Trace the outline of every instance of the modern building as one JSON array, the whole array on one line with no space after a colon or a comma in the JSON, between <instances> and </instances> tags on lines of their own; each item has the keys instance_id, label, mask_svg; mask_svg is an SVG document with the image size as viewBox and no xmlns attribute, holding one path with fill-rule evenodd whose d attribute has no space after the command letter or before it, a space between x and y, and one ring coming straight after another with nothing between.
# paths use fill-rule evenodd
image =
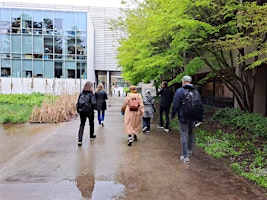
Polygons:
<instances>
[{"instance_id":1,"label":"modern building","mask_svg":"<svg viewBox=\"0 0 267 200\"><path fill-rule=\"evenodd\" d=\"M31 78L52 79L56 78L61 79L89 79L96 83L103 82L108 90L111 84L115 82L111 77L120 78L120 70L117 65L116 58L116 51L118 44L117 39L121 37L123 33L118 31L114 33L110 28L109 23L110 19L115 19L121 15L120 8L102 7L72 6L54 5L47 4L14 3L0 2L0 67L1 73L0 78L8 77L17 78Z\"/></svg>"}]
</instances>

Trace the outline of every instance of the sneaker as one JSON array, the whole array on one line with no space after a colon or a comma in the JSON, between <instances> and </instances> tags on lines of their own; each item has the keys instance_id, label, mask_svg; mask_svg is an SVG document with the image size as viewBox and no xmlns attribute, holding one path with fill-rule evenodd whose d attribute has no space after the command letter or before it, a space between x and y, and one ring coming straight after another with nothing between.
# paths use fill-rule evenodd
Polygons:
<instances>
[{"instance_id":1,"label":"sneaker","mask_svg":"<svg viewBox=\"0 0 267 200\"><path fill-rule=\"evenodd\" d=\"M157 128L161 129L165 128L162 126L157 126Z\"/></svg>"},{"instance_id":2,"label":"sneaker","mask_svg":"<svg viewBox=\"0 0 267 200\"><path fill-rule=\"evenodd\" d=\"M180 157L180 160L187 164L191 162L189 162L189 157L187 156L188 157L184 157L182 154Z\"/></svg>"},{"instance_id":3,"label":"sneaker","mask_svg":"<svg viewBox=\"0 0 267 200\"><path fill-rule=\"evenodd\" d=\"M199 122L195 124L195 127L197 127L201 125L202 123L203 122Z\"/></svg>"},{"instance_id":4,"label":"sneaker","mask_svg":"<svg viewBox=\"0 0 267 200\"><path fill-rule=\"evenodd\" d=\"M145 133L150 133L150 131L146 131Z\"/></svg>"},{"instance_id":5,"label":"sneaker","mask_svg":"<svg viewBox=\"0 0 267 200\"><path fill-rule=\"evenodd\" d=\"M145 127L141 130L144 132L147 130L147 127Z\"/></svg>"},{"instance_id":6,"label":"sneaker","mask_svg":"<svg viewBox=\"0 0 267 200\"><path fill-rule=\"evenodd\" d=\"M128 146L131 146L132 144L132 137L129 137L128 140Z\"/></svg>"},{"instance_id":7,"label":"sneaker","mask_svg":"<svg viewBox=\"0 0 267 200\"><path fill-rule=\"evenodd\" d=\"M102 127L104 127L104 123L102 121L101 123Z\"/></svg>"},{"instance_id":8,"label":"sneaker","mask_svg":"<svg viewBox=\"0 0 267 200\"><path fill-rule=\"evenodd\" d=\"M169 129L165 129L164 127L164 131L167 132L169 132Z\"/></svg>"},{"instance_id":9,"label":"sneaker","mask_svg":"<svg viewBox=\"0 0 267 200\"><path fill-rule=\"evenodd\" d=\"M78 146L82 146L82 142L80 140L78 143Z\"/></svg>"},{"instance_id":10,"label":"sneaker","mask_svg":"<svg viewBox=\"0 0 267 200\"><path fill-rule=\"evenodd\" d=\"M134 135L134 141L137 141L137 137L138 136Z\"/></svg>"},{"instance_id":11,"label":"sneaker","mask_svg":"<svg viewBox=\"0 0 267 200\"><path fill-rule=\"evenodd\" d=\"M188 156L192 156L192 150L188 150Z\"/></svg>"},{"instance_id":12,"label":"sneaker","mask_svg":"<svg viewBox=\"0 0 267 200\"><path fill-rule=\"evenodd\" d=\"M96 135L91 135L90 138L96 138Z\"/></svg>"}]
</instances>

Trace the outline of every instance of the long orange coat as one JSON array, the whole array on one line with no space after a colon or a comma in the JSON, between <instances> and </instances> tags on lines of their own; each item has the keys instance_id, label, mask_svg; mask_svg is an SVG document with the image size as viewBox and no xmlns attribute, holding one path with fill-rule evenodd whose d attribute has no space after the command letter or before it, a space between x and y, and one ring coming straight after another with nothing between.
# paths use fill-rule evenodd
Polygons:
<instances>
[{"instance_id":1,"label":"long orange coat","mask_svg":"<svg viewBox=\"0 0 267 200\"><path fill-rule=\"evenodd\" d=\"M125 99L122 107L125 108L124 115L124 133L127 134L139 134L141 131L141 119L144 114L144 106L143 102L142 97L139 93L132 93L132 92L128 94ZM130 99L129 95L135 95L138 99L139 105L139 109L136 111L130 111L129 108L128 103Z\"/></svg>"}]
</instances>

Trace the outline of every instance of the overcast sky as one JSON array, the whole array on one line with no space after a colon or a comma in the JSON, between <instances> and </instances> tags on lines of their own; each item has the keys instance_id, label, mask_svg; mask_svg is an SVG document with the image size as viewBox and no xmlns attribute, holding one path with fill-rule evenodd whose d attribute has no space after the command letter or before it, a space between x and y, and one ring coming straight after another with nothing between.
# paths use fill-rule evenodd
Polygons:
<instances>
[{"instance_id":1,"label":"overcast sky","mask_svg":"<svg viewBox=\"0 0 267 200\"><path fill-rule=\"evenodd\" d=\"M54 4L71 5L76 5L93 6L110 7L121 7L120 2L122 1L120 0L75 0L56 0L58 1L52 0L1 0L4 2L20 2L35 3L39 3Z\"/></svg>"}]
</instances>

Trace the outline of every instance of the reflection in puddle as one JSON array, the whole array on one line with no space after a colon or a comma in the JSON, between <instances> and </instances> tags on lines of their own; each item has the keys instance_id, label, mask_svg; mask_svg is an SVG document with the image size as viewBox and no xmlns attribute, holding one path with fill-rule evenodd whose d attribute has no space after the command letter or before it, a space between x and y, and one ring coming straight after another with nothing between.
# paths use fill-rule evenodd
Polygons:
<instances>
[{"instance_id":1,"label":"reflection in puddle","mask_svg":"<svg viewBox=\"0 0 267 200\"><path fill-rule=\"evenodd\" d=\"M119 199L125 197L125 187L123 184L114 182L115 181L96 181L92 196L92 200L104 199L108 200L109 198L110 200Z\"/></svg>"},{"instance_id":2,"label":"reflection in puddle","mask_svg":"<svg viewBox=\"0 0 267 200\"><path fill-rule=\"evenodd\" d=\"M122 184L117 182L111 181L94 181L94 177L84 176L79 176L78 175L76 184L78 188L81 192L82 196L86 198L90 198L92 200L112 200L119 199L125 197L125 186Z\"/></svg>"}]
</instances>

